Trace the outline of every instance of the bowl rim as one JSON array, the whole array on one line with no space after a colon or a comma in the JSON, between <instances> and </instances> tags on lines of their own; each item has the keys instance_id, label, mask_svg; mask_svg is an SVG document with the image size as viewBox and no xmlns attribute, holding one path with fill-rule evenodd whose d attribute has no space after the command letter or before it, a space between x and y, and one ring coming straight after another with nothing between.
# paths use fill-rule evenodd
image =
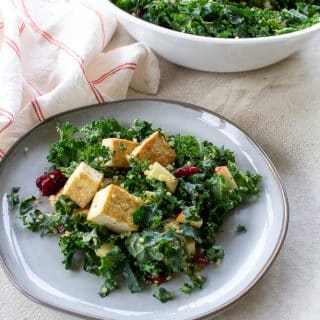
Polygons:
<instances>
[{"instance_id":1,"label":"bowl rim","mask_svg":"<svg viewBox=\"0 0 320 320\"><path fill-rule=\"evenodd\" d=\"M263 43L277 42L304 36L308 34L313 32L320 31L320 22L316 24L298 31L291 32L279 35L267 36L263 37L245 38L221 38L195 35L181 32L166 28L136 17L129 13L118 7L110 0L106 0L107 5L108 5L112 8L127 20L131 22L139 24L145 27L154 31L174 37L192 41L212 43L229 44L251 44L265 42Z\"/></svg>"},{"instance_id":2,"label":"bowl rim","mask_svg":"<svg viewBox=\"0 0 320 320\"><path fill-rule=\"evenodd\" d=\"M195 320L207 320L217 316L231 308L238 302L254 287L270 268L279 254L285 240L288 231L289 221L289 205L287 193L285 187L279 174L273 163L261 146L252 139L248 133L232 121L218 113L197 105L190 103L176 100L152 98L135 98L131 99L122 99L103 103L103 105L127 103L137 101L166 103L175 104L183 108L199 112L204 112L212 115L230 124L242 133L250 143L254 146L264 159L278 184L280 189L283 207L283 221L277 242L268 259L253 279L238 294L221 305L215 310L208 310L196 316ZM110 318L95 316L80 312L71 308L63 307L54 303L47 302L35 296L16 280L7 264L0 247L0 265L3 269L7 277L18 291L22 293L32 301L56 311L62 312L85 319L106 320ZM42 122L34 126L26 133L17 140L9 149L3 158L0 162L0 171L5 164L10 156L22 141L38 128L43 126L59 117L81 111L85 110L89 110L93 107L101 106L101 104L95 104L74 108L51 116Z\"/></svg>"}]
</instances>

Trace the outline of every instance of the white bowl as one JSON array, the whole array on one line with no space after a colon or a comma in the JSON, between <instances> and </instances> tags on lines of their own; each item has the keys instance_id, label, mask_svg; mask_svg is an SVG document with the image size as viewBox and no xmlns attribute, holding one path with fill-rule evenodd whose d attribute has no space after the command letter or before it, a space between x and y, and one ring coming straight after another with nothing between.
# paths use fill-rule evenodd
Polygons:
<instances>
[{"instance_id":1,"label":"white bowl","mask_svg":"<svg viewBox=\"0 0 320 320\"><path fill-rule=\"evenodd\" d=\"M155 25L135 17L120 9L108 0L106 2L110 10L118 17L119 21L126 29L130 34L135 39L146 43L158 54L167 60L179 65L190 68L204 71L217 72L235 72L252 70L264 67L279 62L303 47L303 45L320 31L320 24L299 31L277 36L236 39L228 39L216 38L192 35L179 32Z\"/></svg>"}]
</instances>

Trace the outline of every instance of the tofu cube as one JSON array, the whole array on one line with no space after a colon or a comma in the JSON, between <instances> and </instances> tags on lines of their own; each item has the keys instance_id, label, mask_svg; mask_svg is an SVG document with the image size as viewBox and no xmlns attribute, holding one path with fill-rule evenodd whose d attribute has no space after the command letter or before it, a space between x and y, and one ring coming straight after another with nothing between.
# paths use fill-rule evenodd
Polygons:
<instances>
[{"instance_id":1,"label":"tofu cube","mask_svg":"<svg viewBox=\"0 0 320 320\"><path fill-rule=\"evenodd\" d=\"M169 192L174 193L178 184L179 180L163 166L157 162L154 163L149 166L149 170L146 171L146 175L148 179L154 179L165 182L167 188Z\"/></svg>"},{"instance_id":2,"label":"tofu cube","mask_svg":"<svg viewBox=\"0 0 320 320\"><path fill-rule=\"evenodd\" d=\"M69 178L64 186L62 194L69 198L73 201L81 208L86 208L89 204L98 190L103 179L103 173L96 170L85 163L81 162Z\"/></svg>"},{"instance_id":3,"label":"tofu cube","mask_svg":"<svg viewBox=\"0 0 320 320\"><path fill-rule=\"evenodd\" d=\"M90 207L87 219L101 225L104 225L113 231L118 233L138 230L138 226L133 223L132 215L143 203L142 199L133 195L132 195L122 188L113 184L111 184L97 192Z\"/></svg>"},{"instance_id":4,"label":"tofu cube","mask_svg":"<svg viewBox=\"0 0 320 320\"><path fill-rule=\"evenodd\" d=\"M168 142L164 139L158 131L156 131L142 142L142 143L133 150L132 154L141 160L147 160L151 164L157 162L165 167L170 164L172 164L175 160L176 156L175 152Z\"/></svg>"},{"instance_id":5,"label":"tofu cube","mask_svg":"<svg viewBox=\"0 0 320 320\"><path fill-rule=\"evenodd\" d=\"M80 216L82 216L87 217L89 210L88 208L83 208L85 209L79 209L75 210L72 214L73 217Z\"/></svg>"},{"instance_id":6,"label":"tofu cube","mask_svg":"<svg viewBox=\"0 0 320 320\"><path fill-rule=\"evenodd\" d=\"M108 161L107 165L110 166L117 168L122 168L129 167L129 163L127 158L136 147L137 147L138 143L129 140L116 138L106 138L108 139L103 139L102 144L106 147L110 149L112 151L111 155L111 159L112 160Z\"/></svg>"}]
</instances>

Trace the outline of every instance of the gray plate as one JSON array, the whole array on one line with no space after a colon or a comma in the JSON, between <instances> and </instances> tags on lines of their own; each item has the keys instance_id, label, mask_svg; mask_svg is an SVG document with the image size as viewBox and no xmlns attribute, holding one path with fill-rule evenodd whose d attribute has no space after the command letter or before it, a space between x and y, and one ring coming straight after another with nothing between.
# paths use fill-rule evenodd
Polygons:
<instances>
[{"instance_id":1,"label":"gray plate","mask_svg":"<svg viewBox=\"0 0 320 320\"><path fill-rule=\"evenodd\" d=\"M242 296L262 277L276 257L284 240L288 223L288 206L286 196L275 168L264 153L243 131L227 120L218 115L188 104L178 102L154 100L127 100L80 108L52 117L36 127L18 141L10 150L0 164L0 212L0 253L4 267L10 278L19 289L32 299L43 304L78 315L101 319L130 320L159 319L202 319L211 317L223 311ZM136 117L152 122L154 127L160 127L168 133L190 134L234 150L240 169L258 173L263 176L262 191L258 199L254 200L238 209L227 220L219 237L219 241L225 249L225 259L220 266L208 266L202 273L208 279L203 289L189 296L179 293L179 287L184 279L178 277L164 285L176 293L176 299L163 305L152 297L151 289L133 295L124 286L104 299L100 298L97 293L101 284L100 279L83 271L66 271L61 263L62 257L55 237L42 238L23 229L19 220L8 208L4 195L14 186L21 186L23 196L28 196L36 193L35 180L48 166L46 159L49 144L57 139L56 124L67 120L80 127L93 119L113 116L124 124L129 126ZM240 224L247 225L248 233L239 235L235 234L235 229ZM46 209L45 201L41 206ZM30 151L24 152L26 146Z\"/></svg>"}]
</instances>

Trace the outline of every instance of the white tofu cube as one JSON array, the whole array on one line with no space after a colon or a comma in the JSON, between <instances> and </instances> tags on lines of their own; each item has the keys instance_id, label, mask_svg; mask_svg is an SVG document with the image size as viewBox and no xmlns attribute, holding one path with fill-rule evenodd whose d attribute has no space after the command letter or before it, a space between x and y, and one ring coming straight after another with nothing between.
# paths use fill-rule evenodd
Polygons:
<instances>
[{"instance_id":1,"label":"white tofu cube","mask_svg":"<svg viewBox=\"0 0 320 320\"><path fill-rule=\"evenodd\" d=\"M81 208L86 208L89 204L98 190L103 179L103 173L96 170L85 163L81 162L69 178L64 186L62 194L69 198L73 201Z\"/></svg>"},{"instance_id":2,"label":"white tofu cube","mask_svg":"<svg viewBox=\"0 0 320 320\"><path fill-rule=\"evenodd\" d=\"M108 139L103 139L102 143L103 145L111 150L111 159L112 160L108 161L107 165L110 166L117 168L122 168L129 167L129 163L127 158L136 147L137 147L138 143L129 140L116 138L106 138Z\"/></svg>"},{"instance_id":3,"label":"white tofu cube","mask_svg":"<svg viewBox=\"0 0 320 320\"><path fill-rule=\"evenodd\" d=\"M138 230L138 226L133 223L132 215L143 203L142 199L133 195L132 195L125 190L113 184L111 184L97 192L90 207L87 219L101 225L104 225L113 231L118 233Z\"/></svg>"},{"instance_id":4,"label":"white tofu cube","mask_svg":"<svg viewBox=\"0 0 320 320\"><path fill-rule=\"evenodd\" d=\"M170 164L172 164L175 160L176 156L175 152L168 142L164 139L158 131L156 131L142 142L139 146L134 149L132 153L134 155L141 160L147 160L151 164L157 162L165 167Z\"/></svg>"}]
</instances>

